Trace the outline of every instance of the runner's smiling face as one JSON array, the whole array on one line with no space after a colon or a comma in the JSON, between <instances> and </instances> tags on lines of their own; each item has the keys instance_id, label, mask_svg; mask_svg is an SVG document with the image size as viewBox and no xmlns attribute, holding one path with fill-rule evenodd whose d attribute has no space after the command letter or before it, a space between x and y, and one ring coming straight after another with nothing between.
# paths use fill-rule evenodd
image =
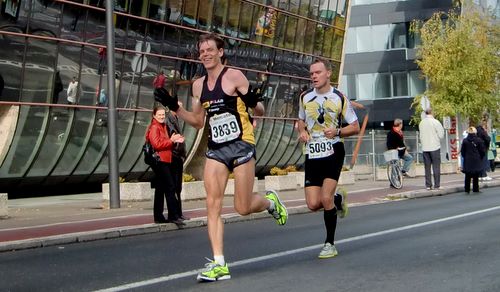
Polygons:
<instances>
[{"instance_id":1,"label":"runner's smiling face","mask_svg":"<svg viewBox=\"0 0 500 292\"><path fill-rule=\"evenodd\" d=\"M317 62L319 63L315 63L310 66L310 75L313 85L314 88L319 89L324 88L324 87L329 85L330 75L331 77L331 71L328 70L322 62Z\"/></svg>"},{"instance_id":2,"label":"runner's smiling face","mask_svg":"<svg viewBox=\"0 0 500 292\"><path fill-rule=\"evenodd\" d=\"M207 40L209 41L202 42L199 46L199 58L203 64L206 69L208 70L213 68L220 64L221 64L221 58L223 55L223 48L217 49L216 43L212 40Z\"/></svg>"}]
</instances>

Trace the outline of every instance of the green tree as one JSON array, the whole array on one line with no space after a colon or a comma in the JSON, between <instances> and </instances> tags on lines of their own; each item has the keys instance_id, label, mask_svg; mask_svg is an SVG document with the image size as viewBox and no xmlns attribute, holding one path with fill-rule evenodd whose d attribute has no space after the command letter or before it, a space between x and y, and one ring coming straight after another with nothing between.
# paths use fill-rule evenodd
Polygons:
<instances>
[{"instance_id":1,"label":"green tree","mask_svg":"<svg viewBox=\"0 0 500 292\"><path fill-rule=\"evenodd\" d=\"M422 42L417 48L417 62L429 83L429 87L422 95L416 96L413 103L416 113L414 120L419 120L421 110L420 101L423 96L428 96L434 112L437 116L456 116L469 117L469 123L476 123L486 111L493 117L498 117L499 104L499 70L500 66L499 27L491 13L478 11L471 6L465 6L468 8L459 13L452 9L449 13L437 12L426 22L416 21L412 23L412 31L420 35Z\"/></svg>"}]
</instances>

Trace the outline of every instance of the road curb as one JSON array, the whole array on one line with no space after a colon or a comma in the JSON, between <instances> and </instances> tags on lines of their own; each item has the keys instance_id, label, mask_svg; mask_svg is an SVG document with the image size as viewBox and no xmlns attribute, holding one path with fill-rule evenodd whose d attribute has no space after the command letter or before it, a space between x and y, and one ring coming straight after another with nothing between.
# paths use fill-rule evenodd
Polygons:
<instances>
[{"instance_id":1,"label":"road curb","mask_svg":"<svg viewBox=\"0 0 500 292\"><path fill-rule=\"evenodd\" d=\"M21 240L4 242L0 242L0 252L4 252L69 244L74 243L116 238L177 230L201 227L207 225L206 216L185 221L185 226L179 227L172 223L162 224L151 223L139 225L112 228L50 236L44 237ZM408 191L396 194L387 195L385 200L370 201L365 203L350 204L350 207L354 207L378 203L383 203L391 201L395 199L411 199L435 196L440 196L463 191L463 186L452 186L437 190L420 190ZM233 223L268 218L270 217L266 210L259 213L244 216L234 213L224 214L223 219L225 223ZM309 213L311 212L306 205L287 208L289 215ZM490 182L481 182L480 189L500 186L500 181L492 181Z\"/></svg>"},{"instance_id":2,"label":"road curb","mask_svg":"<svg viewBox=\"0 0 500 292\"><path fill-rule=\"evenodd\" d=\"M460 192L464 192L464 186L451 186L449 187L443 187L439 190L425 190L427 189L409 191L396 194L393 194L386 196L389 199L410 199L426 197L435 196L447 195L448 194ZM480 182L480 189L500 186L500 181L491 181L487 182Z\"/></svg>"}]
</instances>

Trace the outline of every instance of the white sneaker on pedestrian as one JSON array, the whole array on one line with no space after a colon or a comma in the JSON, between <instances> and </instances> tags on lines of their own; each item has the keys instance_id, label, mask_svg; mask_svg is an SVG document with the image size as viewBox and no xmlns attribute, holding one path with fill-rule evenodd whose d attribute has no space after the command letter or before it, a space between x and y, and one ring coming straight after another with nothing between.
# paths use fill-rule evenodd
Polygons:
<instances>
[{"instance_id":1,"label":"white sneaker on pedestrian","mask_svg":"<svg viewBox=\"0 0 500 292\"><path fill-rule=\"evenodd\" d=\"M484 177L483 180L488 181L492 180L492 178L488 176L486 177Z\"/></svg>"},{"instance_id":2,"label":"white sneaker on pedestrian","mask_svg":"<svg viewBox=\"0 0 500 292\"><path fill-rule=\"evenodd\" d=\"M325 243L321 251L318 256L318 258L323 259L334 257L338 255L338 253L334 245L333 245L328 242L326 243Z\"/></svg>"}]
</instances>

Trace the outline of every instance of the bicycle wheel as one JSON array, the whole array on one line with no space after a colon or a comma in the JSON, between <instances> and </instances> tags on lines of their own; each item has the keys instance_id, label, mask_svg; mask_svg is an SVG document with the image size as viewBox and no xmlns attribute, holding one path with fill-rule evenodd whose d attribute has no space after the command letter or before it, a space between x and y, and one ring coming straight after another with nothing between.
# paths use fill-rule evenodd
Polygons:
<instances>
[{"instance_id":1,"label":"bicycle wheel","mask_svg":"<svg viewBox=\"0 0 500 292\"><path fill-rule=\"evenodd\" d=\"M397 162L393 162L391 161L388 165L387 172L388 178L390 182L390 183L394 188L398 189L402 188L403 184L403 180L402 171L400 166Z\"/></svg>"}]
</instances>

